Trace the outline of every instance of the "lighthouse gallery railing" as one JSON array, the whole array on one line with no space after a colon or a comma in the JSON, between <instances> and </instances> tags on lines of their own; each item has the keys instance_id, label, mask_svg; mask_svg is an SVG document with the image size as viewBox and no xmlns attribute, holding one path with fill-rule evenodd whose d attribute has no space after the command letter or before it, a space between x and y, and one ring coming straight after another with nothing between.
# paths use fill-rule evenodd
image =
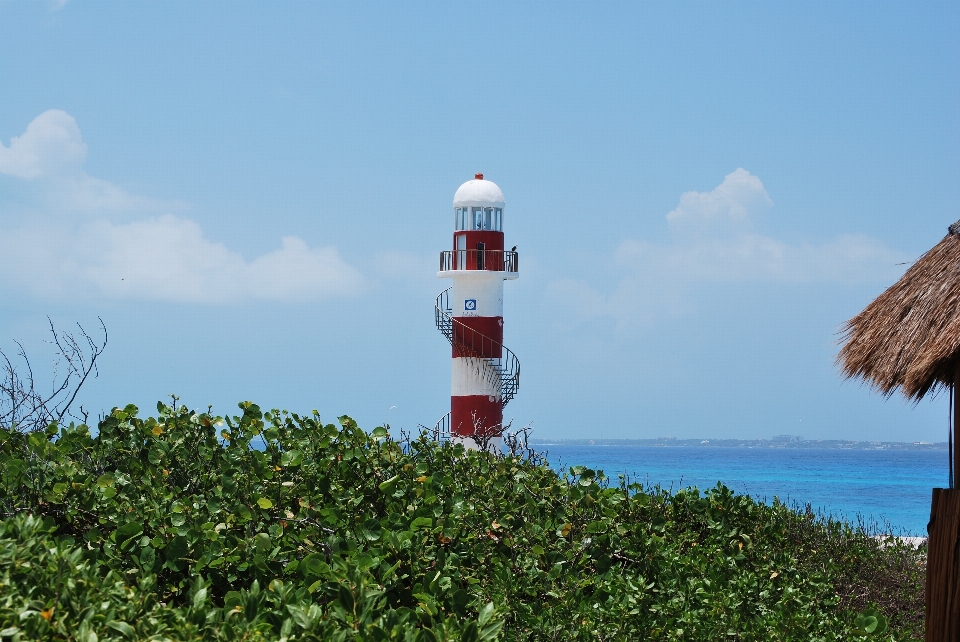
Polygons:
<instances>
[{"instance_id":1,"label":"lighthouse gallery railing","mask_svg":"<svg viewBox=\"0 0 960 642\"><path fill-rule=\"evenodd\" d=\"M440 256L440 271L463 270L480 270L518 273L518 252L510 250L505 251L495 250L461 249L463 250L441 251Z\"/></svg>"},{"instance_id":2,"label":"lighthouse gallery railing","mask_svg":"<svg viewBox=\"0 0 960 642\"><path fill-rule=\"evenodd\" d=\"M460 322L452 316L452 307L450 303L450 293L453 288L448 288L437 296L435 308L436 326L461 356L474 357L486 365L484 376L494 389L499 390L502 408L516 395L519 386L520 364L516 356L506 347ZM483 355L500 352L500 357L488 357Z\"/></svg>"}]
</instances>

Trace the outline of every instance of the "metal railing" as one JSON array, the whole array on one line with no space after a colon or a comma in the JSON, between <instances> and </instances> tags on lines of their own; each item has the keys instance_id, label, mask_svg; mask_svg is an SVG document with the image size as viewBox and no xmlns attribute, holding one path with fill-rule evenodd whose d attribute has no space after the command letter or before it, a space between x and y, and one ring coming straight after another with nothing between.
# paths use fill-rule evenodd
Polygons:
<instances>
[{"instance_id":1,"label":"metal railing","mask_svg":"<svg viewBox=\"0 0 960 642\"><path fill-rule=\"evenodd\" d=\"M451 287L438 294L435 307L435 318L437 327L453 346L457 356L478 358L484 366L483 378L494 388L500 392L501 406L505 407L510 400L515 397L519 387L520 365L516 355L500 343L478 332L452 317L452 308L450 302Z\"/></svg>"},{"instance_id":2,"label":"metal railing","mask_svg":"<svg viewBox=\"0 0 960 642\"><path fill-rule=\"evenodd\" d=\"M434 441L448 441L451 437L451 412L448 412L438 421L434 428L431 436Z\"/></svg>"},{"instance_id":3,"label":"metal railing","mask_svg":"<svg viewBox=\"0 0 960 642\"><path fill-rule=\"evenodd\" d=\"M518 253L515 251L464 249L463 250L443 251L440 255L440 271L463 270L481 270L503 272L518 273Z\"/></svg>"}]
</instances>

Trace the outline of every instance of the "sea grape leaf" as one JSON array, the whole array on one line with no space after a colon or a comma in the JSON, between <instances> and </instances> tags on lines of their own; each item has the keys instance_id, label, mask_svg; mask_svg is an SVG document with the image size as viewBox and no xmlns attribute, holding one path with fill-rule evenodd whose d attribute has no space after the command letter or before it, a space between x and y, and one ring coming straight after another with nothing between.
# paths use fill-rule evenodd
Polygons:
<instances>
[{"instance_id":1,"label":"sea grape leaf","mask_svg":"<svg viewBox=\"0 0 960 642\"><path fill-rule=\"evenodd\" d=\"M237 591L228 591L224 597L224 609L231 610L243 604L243 597L241 593Z\"/></svg>"},{"instance_id":2,"label":"sea grape leaf","mask_svg":"<svg viewBox=\"0 0 960 642\"><path fill-rule=\"evenodd\" d=\"M349 613L353 612L355 605L355 601L352 593L348 587L343 584L339 584L338 596L341 606Z\"/></svg>"},{"instance_id":3,"label":"sea grape leaf","mask_svg":"<svg viewBox=\"0 0 960 642\"><path fill-rule=\"evenodd\" d=\"M460 638L461 642L479 642L479 631L477 623L474 621L470 621L464 628Z\"/></svg>"},{"instance_id":4,"label":"sea grape leaf","mask_svg":"<svg viewBox=\"0 0 960 642\"><path fill-rule=\"evenodd\" d=\"M383 493L388 495L393 493L396 487L397 482L399 478L399 475L395 475L389 479L379 484L378 489Z\"/></svg>"},{"instance_id":5,"label":"sea grape leaf","mask_svg":"<svg viewBox=\"0 0 960 642\"><path fill-rule=\"evenodd\" d=\"M364 523L363 532L365 538L370 541L377 541L382 535L383 530L379 521L375 518L370 518Z\"/></svg>"},{"instance_id":6,"label":"sea grape leaf","mask_svg":"<svg viewBox=\"0 0 960 642\"><path fill-rule=\"evenodd\" d=\"M266 551L270 549L272 545L272 541L269 535L265 533L258 533L254 538L257 549L262 551Z\"/></svg>"},{"instance_id":7,"label":"sea grape leaf","mask_svg":"<svg viewBox=\"0 0 960 642\"><path fill-rule=\"evenodd\" d=\"M119 527L114 533L114 540L121 550L123 550L128 547L128 544L133 538L138 537L143 533L143 524L135 522L130 522Z\"/></svg>"},{"instance_id":8,"label":"sea grape leaf","mask_svg":"<svg viewBox=\"0 0 960 642\"><path fill-rule=\"evenodd\" d=\"M482 627L490 620L493 615L494 611L494 606L493 602L488 602L485 606L481 608L478 619L478 624Z\"/></svg>"},{"instance_id":9,"label":"sea grape leaf","mask_svg":"<svg viewBox=\"0 0 960 642\"><path fill-rule=\"evenodd\" d=\"M504 620L497 620L491 622L484 626L480 633L480 640L487 642L496 640L504 625Z\"/></svg>"},{"instance_id":10,"label":"sea grape leaf","mask_svg":"<svg viewBox=\"0 0 960 642\"><path fill-rule=\"evenodd\" d=\"M327 567L327 565L320 554L316 553L311 553L302 559L298 568L298 569L304 577L317 576L321 575Z\"/></svg>"},{"instance_id":11,"label":"sea grape leaf","mask_svg":"<svg viewBox=\"0 0 960 642\"><path fill-rule=\"evenodd\" d=\"M141 565L145 570L149 571L154 567L156 556L155 549L149 546L142 548L139 558Z\"/></svg>"},{"instance_id":12,"label":"sea grape leaf","mask_svg":"<svg viewBox=\"0 0 960 642\"><path fill-rule=\"evenodd\" d=\"M107 626L121 633L125 636L131 638L136 638L136 632L130 624L122 621L109 621Z\"/></svg>"},{"instance_id":13,"label":"sea grape leaf","mask_svg":"<svg viewBox=\"0 0 960 642\"><path fill-rule=\"evenodd\" d=\"M168 561L178 561L187 555L189 548L187 539L183 536L175 536L166 547L166 557Z\"/></svg>"},{"instance_id":14,"label":"sea grape leaf","mask_svg":"<svg viewBox=\"0 0 960 642\"><path fill-rule=\"evenodd\" d=\"M548 574L551 579L556 579L561 575L562 571L562 566L564 562L561 561L554 564Z\"/></svg>"},{"instance_id":15,"label":"sea grape leaf","mask_svg":"<svg viewBox=\"0 0 960 642\"><path fill-rule=\"evenodd\" d=\"M422 628L417 638L418 642L439 642L438 638L433 630L429 628Z\"/></svg>"}]
</instances>

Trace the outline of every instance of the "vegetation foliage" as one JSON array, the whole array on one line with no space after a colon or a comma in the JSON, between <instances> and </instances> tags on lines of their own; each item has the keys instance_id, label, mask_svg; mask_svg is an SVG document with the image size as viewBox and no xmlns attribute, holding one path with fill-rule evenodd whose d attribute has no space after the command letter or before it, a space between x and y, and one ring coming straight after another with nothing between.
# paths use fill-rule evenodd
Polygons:
<instances>
[{"instance_id":1,"label":"vegetation foliage","mask_svg":"<svg viewBox=\"0 0 960 642\"><path fill-rule=\"evenodd\" d=\"M911 615L878 611L868 590L850 578L854 570L876 583L890 556L911 561L895 567L905 610L914 609L922 576L912 552L882 546L846 524L816 519L778 503L766 505L722 487L666 492L576 466L559 475L536 457L474 451L424 438L395 440L383 426L366 433L348 417L324 426L317 414L302 416L240 404L242 414L227 419L189 410L175 400L144 420L133 405L112 411L94 437L86 425L51 425L44 431L0 430L0 638L82 640L342 640L428 642L436 640L792 640L906 639L920 633Z\"/></svg>"}]
</instances>

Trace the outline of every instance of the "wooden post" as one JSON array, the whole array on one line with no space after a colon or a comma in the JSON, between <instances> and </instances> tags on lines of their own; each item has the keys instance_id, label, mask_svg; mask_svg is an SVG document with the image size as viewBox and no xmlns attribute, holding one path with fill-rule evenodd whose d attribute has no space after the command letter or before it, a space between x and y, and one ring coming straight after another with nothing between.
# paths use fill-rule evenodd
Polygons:
<instances>
[{"instance_id":1,"label":"wooden post","mask_svg":"<svg viewBox=\"0 0 960 642\"><path fill-rule=\"evenodd\" d=\"M935 488L932 495L931 514L928 530L928 552L925 595L926 642L955 642L960 639L960 490L953 488L949 489ZM957 419L960 415L960 362L954 372L952 420L951 430L953 443L953 475L954 485L960 485L960 440L956 428Z\"/></svg>"},{"instance_id":2,"label":"wooden post","mask_svg":"<svg viewBox=\"0 0 960 642\"><path fill-rule=\"evenodd\" d=\"M925 592L926 596L926 642L955 642L960 639L960 490L935 488L933 492L930 522L928 526L928 555Z\"/></svg>"},{"instance_id":3,"label":"wooden post","mask_svg":"<svg viewBox=\"0 0 960 642\"><path fill-rule=\"evenodd\" d=\"M952 472L953 488L960 486L960 476L957 474L960 469L960 442L958 433L956 429L957 418L960 417L960 360L955 367L954 378L952 389L953 406L952 410L950 430L952 435L953 447L953 468Z\"/></svg>"}]
</instances>

